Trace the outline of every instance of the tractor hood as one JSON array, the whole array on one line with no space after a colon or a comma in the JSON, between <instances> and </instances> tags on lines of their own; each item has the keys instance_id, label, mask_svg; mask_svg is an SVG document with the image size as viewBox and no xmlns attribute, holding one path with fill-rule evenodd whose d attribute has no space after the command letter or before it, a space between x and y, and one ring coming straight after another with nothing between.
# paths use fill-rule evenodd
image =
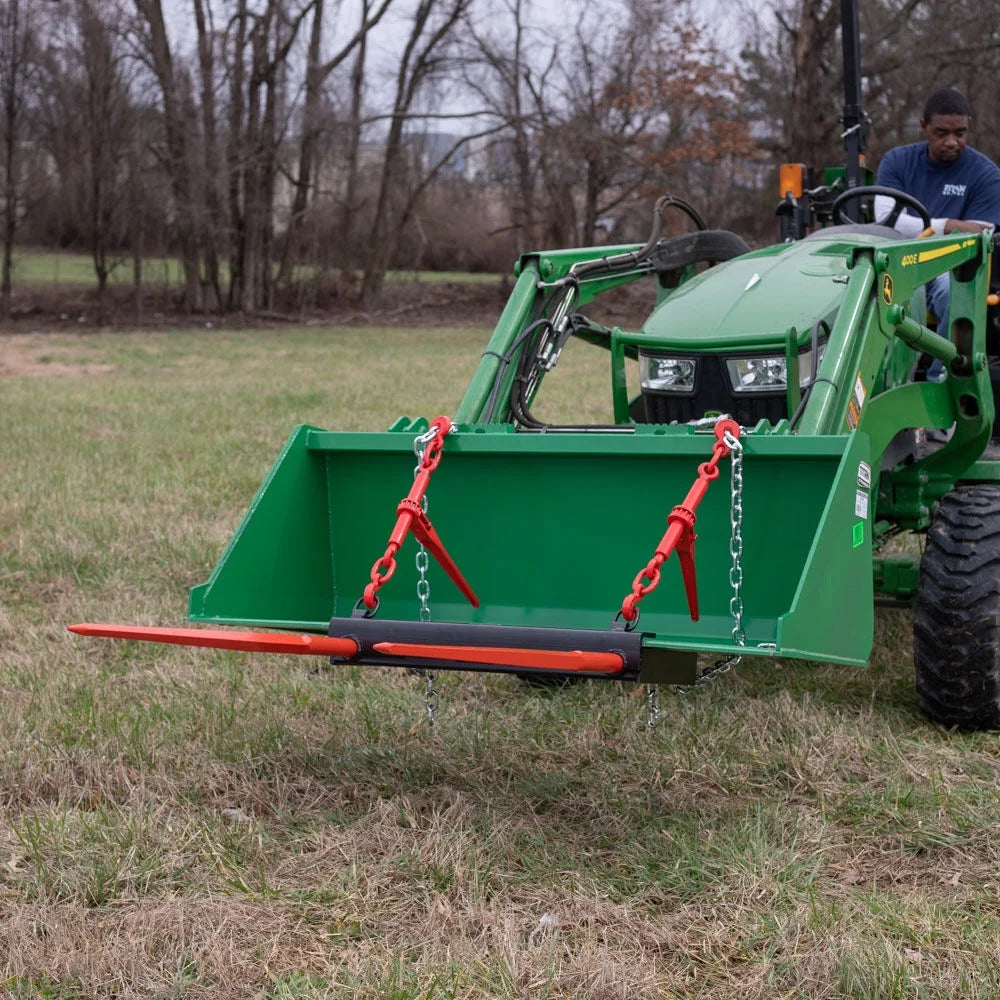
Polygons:
<instances>
[{"instance_id":1,"label":"tractor hood","mask_svg":"<svg viewBox=\"0 0 1000 1000\"><path fill-rule=\"evenodd\" d=\"M680 286L656 307L642 328L642 338L680 351L732 351L735 342L749 349L773 349L783 346L788 329L795 328L801 345L805 344L816 321L822 319L832 325L847 285L850 261L859 244L881 245L888 241L884 236L852 232L849 244L836 232L821 231L808 239L758 250L713 267Z\"/></svg>"}]
</instances>

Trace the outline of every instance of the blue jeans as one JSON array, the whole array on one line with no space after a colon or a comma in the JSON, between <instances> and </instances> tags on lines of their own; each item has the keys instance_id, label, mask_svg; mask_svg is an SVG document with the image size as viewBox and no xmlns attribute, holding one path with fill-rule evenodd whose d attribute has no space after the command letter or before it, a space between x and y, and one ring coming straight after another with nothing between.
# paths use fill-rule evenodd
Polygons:
<instances>
[{"instance_id":1,"label":"blue jeans","mask_svg":"<svg viewBox=\"0 0 1000 1000\"><path fill-rule=\"evenodd\" d=\"M949 335L948 315L950 303L950 273L945 273L935 278L925 286L926 302L927 306L937 318L937 331L939 335L947 339ZM941 361L935 358L929 367L927 373L927 381L940 381L944 374L944 367Z\"/></svg>"}]
</instances>

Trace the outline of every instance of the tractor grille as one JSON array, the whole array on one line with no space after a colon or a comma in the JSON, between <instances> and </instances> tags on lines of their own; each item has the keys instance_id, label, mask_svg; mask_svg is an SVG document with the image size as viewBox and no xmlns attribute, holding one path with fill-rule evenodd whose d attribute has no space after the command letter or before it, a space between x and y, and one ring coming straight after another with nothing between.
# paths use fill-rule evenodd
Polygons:
<instances>
[{"instance_id":1,"label":"tractor grille","mask_svg":"<svg viewBox=\"0 0 1000 1000\"><path fill-rule=\"evenodd\" d=\"M715 413L729 413L741 426L752 426L762 419L774 423L787 416L786 393L782 391L775 393L733 393L722 357L701 355L699 361L695 392L687 394L643 390L646 423L683 423Z\"/></svg>"}]
</instances>

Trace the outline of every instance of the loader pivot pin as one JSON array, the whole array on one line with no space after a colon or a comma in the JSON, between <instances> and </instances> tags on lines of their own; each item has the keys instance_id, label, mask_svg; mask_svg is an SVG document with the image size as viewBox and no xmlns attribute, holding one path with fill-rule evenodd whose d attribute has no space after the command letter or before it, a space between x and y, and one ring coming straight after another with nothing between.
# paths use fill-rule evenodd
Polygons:
<instances>
[{"instance_id":1,"label":"loader pivot pin","mask_svg":"<svg viewBox=\"0 0 1000 1000\"><path fill-rule=\"evenodd\" d=\"M397 506L397 522L389 538L385 552L373 565L370 576L370 583L365 587L362 600L367 610L372 611L377 607L377 590L395 574L396 556L406 537L411 531L415 537L438 562L463 594L475 608L479 606L479 600L446 550L425 512L423 503L431 474L440 463L444 439L453 427L448 416L440 416L431 422L426 437L426 444L409 493Z\"/></svg>"},{"instance_id":2,"label":"loader pivot pin","mask_svg":"<svg viewBox=\"0 0 1000 1000\"><path fill-rule=\"evenodd\" d=\"M667 518L668 528L655 550L653 557L634 579L631 592L623 599L620 616L628 623L636 623L639 613L637 605L644 597L658 586L661 575L660 568L673 551L677 551L691 619L696 622L699 617L694 553L696 510L708 489L709 484L720 476L718 465L721 459L728 456L732 450L725 440L728 434L738 441L740 434L739 424L730 418L716 422L714 430L716 441L711 459L698 467L698 475L682 504L675 506Z\"/></svg>"}]
</instances>

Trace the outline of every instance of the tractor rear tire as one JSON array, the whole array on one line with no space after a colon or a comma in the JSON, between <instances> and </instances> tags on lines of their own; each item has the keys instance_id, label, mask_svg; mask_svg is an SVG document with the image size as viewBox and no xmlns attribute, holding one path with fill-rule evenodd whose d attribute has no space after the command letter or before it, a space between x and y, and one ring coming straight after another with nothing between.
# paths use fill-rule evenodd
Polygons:
<instances>
[{"instance_id":1,"label":"tractor rear tire","mask_svg":"<svg viewBox=\"0 0 1000 1000\"><path fill-rule=\"evenodd\" d=\"M982 484L957 487L939 502L932 520L920 566L914 617L914 657L917 692L921 711L936 723L965 730L1000 729L1000 486Z\"/></svg>"}]
</instances>

